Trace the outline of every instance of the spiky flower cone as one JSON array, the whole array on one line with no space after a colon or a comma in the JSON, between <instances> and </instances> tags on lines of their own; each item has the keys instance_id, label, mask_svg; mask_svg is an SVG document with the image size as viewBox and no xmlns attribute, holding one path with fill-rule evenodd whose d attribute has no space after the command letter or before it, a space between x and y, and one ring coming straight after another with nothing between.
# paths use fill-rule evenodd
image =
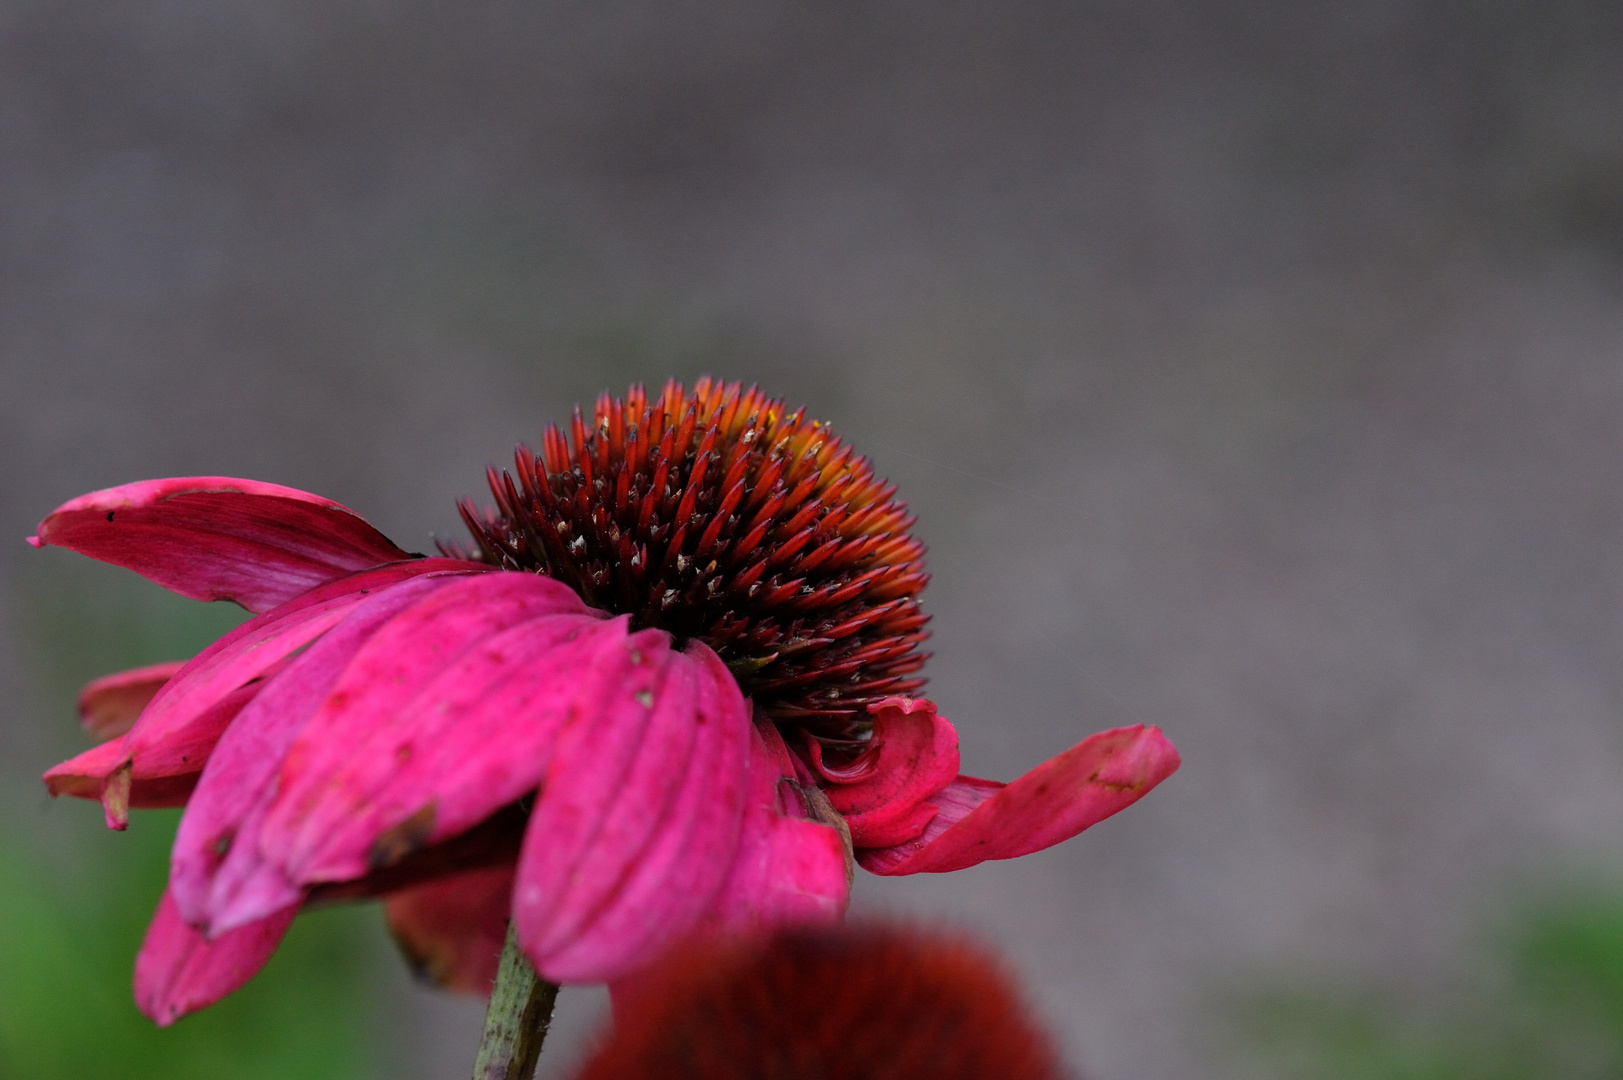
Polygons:
<instances>
[{"instance_id":1,"label":"spiky flower cone","mask_svg":"<svg viewBox=\"0 0 1623 1080\"><path fill-rule=\"evenodd\" d=\"M834 740L859 738L869 726L868 704L919 690L925 622L917 597L927 581L921 544L907 533L914 520L868 463L821 424L752 388L701 378L689 393L673 380L652 400L637 386L623 399L602 395L589 422L577 409L567 434L549 426L539 456L520 446L512 473L489 471L495 511L460 504L479 551L446 550L515 570L536 570L570 585L588 604L670 632L680 641L697 637L724 659L760 714Z\"/></svg>"}]
</instances>

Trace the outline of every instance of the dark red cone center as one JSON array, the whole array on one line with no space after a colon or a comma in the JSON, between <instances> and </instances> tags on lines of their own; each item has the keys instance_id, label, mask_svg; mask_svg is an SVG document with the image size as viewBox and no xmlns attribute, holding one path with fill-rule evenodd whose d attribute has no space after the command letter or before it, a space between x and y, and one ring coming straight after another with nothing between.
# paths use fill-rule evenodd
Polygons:
<instances>
[{"instance_id":1,"label":"dark red cone center","mask_svg":"<svg viewBox=\"0 0 1623 1080\"><path fill-rule=\"evenodd\" d=\"M489 471L495 509L482 512L466 499L459 506L480 550L474 556L507 568L544 573L573 587L587 603L684 638L701 639L725 660L760 712L828 739L858 739L868 730L868 703L920 689L926 618L916 599L927 581L921 544L907 532L915 520L866 461L816 421L753 389L701 378L689 393L673 381L652 401L635 385L623 399L600 396L590 426L577 408L568 435L549 425L539 455L520 445L514 473Z\"/></svg>"}]
</instances>

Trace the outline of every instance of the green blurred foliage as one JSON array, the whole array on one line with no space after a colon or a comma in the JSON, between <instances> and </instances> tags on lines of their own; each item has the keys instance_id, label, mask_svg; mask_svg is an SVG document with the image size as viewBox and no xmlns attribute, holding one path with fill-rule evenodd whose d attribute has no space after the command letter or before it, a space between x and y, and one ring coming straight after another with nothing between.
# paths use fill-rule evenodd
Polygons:
<instances>
[{"instance_id":1,"label":"green blurred foliage","mask_svg":"<svg viewBox=\"0 0 1623 1080\"><path fill-rule=\"evenodd\" d=\"M1443 1003L1405 1003L1392 994L1321 991L1281 984L1250 994L1234 1017L1247 1076L1297 1080L1596 1080L1623 1077L1623 890L1591 887L1524 904L1471 966L1472 976Z\"/></svg>"},{"instance_id":2,"label":"green blurred foliage","mask_svg":"<svg viewBox=\"0 0 1623 1080\"><path fill-rule=\"evenodd\" d=\"M164 884L178 811L137 811L126 834L107 831L96 806L69 800L49 805L9 798L0 827L0 1079L164 1078L168 1079L349 1078L379 1074L380 960L387 960L378 911L368 905L302 914L270 964L239 993L162 1031L137 1012L131 993L133 961ZM21 633L36 657L34 687L47 723L61 728L61 752L73 753L89 744L74 725L74 693L88 677L151 662L189 656L246 616L234 607L187 602L123 573L79 561L70 577L34 580L23 592Z\"/></svg>"},{"instance_id":3,"label":"green blurred foliage","mask_svg":"<svg viewBox=\"0 0 1623 1080\"><path fill-rule=\"evenodd\" d=\"M173 811L141 815L116 845L98 845L80 874L48 873L49 863L9 836L0 849L0 1057L0 1077L39 1080L94 1077L151 1078L348 1078L375 1073L374 1062L376 912L354 908L302 915L268 967L236 995L163 1031L136 1012L130 985L133 959L165 881L168 847L178 815Z\"/></svg>"}]
</instances>

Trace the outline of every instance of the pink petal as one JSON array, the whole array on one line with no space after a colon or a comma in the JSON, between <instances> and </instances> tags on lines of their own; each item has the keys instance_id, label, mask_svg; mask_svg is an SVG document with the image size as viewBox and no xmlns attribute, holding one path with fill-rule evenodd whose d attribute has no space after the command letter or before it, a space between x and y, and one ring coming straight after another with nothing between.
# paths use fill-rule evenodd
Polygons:
<instances>
[{"instance_id":1,"label":"pink petal","mask_svg":"<svg viewBox=\"0 0 1623 1080\"><path fill-rule=\"evenodd\" d=\"M738 931L784 924L833 922L841 918L849 899L846 844L835 828L798 816L803 810L799 797L791 797L799 785L791 758L773 724L754 724L748 805L735 859L712 912L712 920L723 929Z\"/></svg>"},{"instance_id":2,"label":"pink petal","mask_svg":"<svg viewBox=\"0 0 1623 1080\"><path fill-rule=\"evenodd\" d=\"M311 588L350 573L412 557L343 505L296 489L256 481L219 477L185 477L140 482L90 493L64 504L45 519L31 543L58 545L132 570L184 596L201 600L234 600L252 612L265 612Z\"/></svg>"},{"instance_id":3,"label":"pink petal","mask_svg":"<svg viewBox=\"0 0 1623 1080\"><path fill-rule=\"evenodd\" d=\"M662 946L693 931L707 915L733 863L745 805L752 731L748 706L726 666L703 643L692 642L684 653L671 656L673 672L688 672L696 688L696 712L674 718L694 729L694 740L685 767L673 758L665 766L678 775L679 789L656 822L653 837L628 864L622 881L589 912L577 891L566 904L581 913L573 932L559 919L542 938L552 945L535 958L552 979L567 982L592 982L608 980L646 963ZM621 803L635 797L637 785L630 781L621 796ZM526 842L545 843L544 835L532 829ZM658 755L645 737L643 759Z\"/></svg>"},{"instance_id":4,"label":"pink petal","mask_svg":"<svg viewBox=\"0 0 1623 1080\"><path fill-rule=\"evenodd\" d=\"M580 672L597 654L625 643L625 620L602 622L565 585L530 573L497 573L466 581L401 614L360 651L288 753L277 798L259 838L260 851L292 880L307 883L353 879L431 843L461 833L537 787L550 761L554 739L580 695Z\"/></svg>"},{"instance_id":5,"label":"pink petal","mask_svg":"<svg viewBox=\"0 0 1623 1080\"><path fill-rule=\"evenodd\" d=\"M578 778L593 767L583 754L560 755L560 772L552 776L540 797L543 806L555 796L561 804L571 796L571 788L587 788L605 797L593 801L591 850L557 886L550 918L532 920L525 940L535 956L551 960L567 944L573 942L626 881L658 835L666 831L668 816L687 776L697 732L697 689L691 667L676 663L667 651L651 664L663 668L663 679L625 697L647 716L639 723L610 716L600 717L599 724L642 728L627 766L612 790ZM538 829L536 843L551 847L557 839ZM648 696L646 704L632 699L638 692ZM578 742L570 749L578 751L591 743Z\"/></svg>"},{"instance_id":6,"label":"pink petal","mask_svg":"<svg viewBox=\"0 0 1623 1080\"><path fill-rule=\"evenodd\" d=\"M354 609L388 588L421 577L461 576L491 572L491 568L458 560L432 558L394 564L346 576L318 587L232 630L187 663L159 693L130 733L130 746L137 758L142 749L171 737L175 729L228 693L265 673L345 618Z\"/></svg>"},{"instance_id":7,"label":"pink petal","mask_svg":"<svg viewBox=\"0 0 1623 1080\"><path fill-rule=\"evenodd\" d=\"M186 661L170 661L104 676L87 684L79 695L78 704L82 727L100 742L123 735L131 728L149 701L184 665Z\"/></svg>"},{"instance_id":8,"label":"pink petal","mask_svg":"<svg viewBox=\"0 0 1623 1080\"><path fill-rule=\"evenodd\" d=\"M137 1005L146 1016L165 1028L181 1017L209 1005L240 987L260 970L278 946L298 909L291 906L262 920L211 940L183 920L170 893L165 891L135 964L134 991Z\"/></svg>"},{"instance_id":9,"label":"pink petal","mask_svg":"<svg viewBox=\"0 0 1623 1080\"><path fill-rule=\"evenodd\" d=\"M825 795L846 820L854 846L876 848L893 846L918 837L936 814L936 807L926 800L957 778L959 765L958 737L950 722L936 714L934 704L924 699L888 698L869 707L876 716L870 745L850 767L830 768L824 763L821 744L808 739L811 762L826 783Z\"/></svg>"},{"instance_id":10,"label":"pink petal","mask_svg":"<svg viewBox=\"0 0 1623 1080\"><path fill-rule=\"evenodd\" d=\"M100 800L103 787L113 773L130 763L121 740L114 740L94 747L48 770L42 777L49 792L53 796L65 794L81 798Z\"/></svg>"},{"instance_id":11,"label":"pink petal","mask_svg":"<svg viewBox=\"0 0 1623 1080\"><path fill-rule=\"evenodd\" d=\"M254 681L268 678L291 656L325 633L367 598L390 586L412 578L489 572L487 567L449 559L422 559L352 575L318 588L234 629L187 663L161 687L126 736L50 769L44 778L51 793L100 799L110 778L125 765L131 765L133 786L129 806L183 806L219 736L260 684ZM121 815L109 812L109 821L122 828Z\"/></svg>"},{"instance_id":12,"label":"pink petal","mask_svg":"<svg viewBox=\"0 0 1623 1080\"><path fill-rule=\"evenodd\" d=\"M885 875L955 871L987 860L1014 858L1055 845L1132 804L1179 768L1179 754L1158 728L1139 725L1099 732L1005 786L964 776L934 797L941 810L920 838L897 846L857 851L858 862L873 873Z\"/></svg>"},{"instance_id":13,"label":"pink petal","mask_svg":"<svg viewBox=\"0 0 1623 1080\"><path fill-rule=\"evenodd\" d=\"M289 747L354 655L381 626L408 606L464 578L453 576L427 576L373 593L273 679L226 730L213 752L178 829L171 864L171 891L185 918L217 934L267 915L299 899L302 891L276 874L268 874L258 851L257 829L276 794L275 779ZM219 915L229 901L258 906L252 913L227 924Z\"/></svg>"},{"instance_id":14,"label":"pink petal","mask_svg":"<svg viewBox=\"0 0 1623 1080\"><path fill-rule=\"evenodd\" d=\"M474 871L447 877L391 894L383 902L390 931L415 972L446 989L488 996L495 977L509 917L515 868L509 866Z\"/></svg>"},{"instance_id":15,"label":"pink petal","mask_svg":"<svg viewBox=\"0 0 1623 1080\"><path fill-rule=\"evenodd\" d=\"M672 663L669 636L661 631L642 631L627 638L623 647L602 654L583 675L580 702L563 728L522 849L513 914L526 951L545 974L547 957L571 936L615 888L650 841L658 820L674 798L692 748L695 691L691 671Z\"/></svg>"}]
</instances>

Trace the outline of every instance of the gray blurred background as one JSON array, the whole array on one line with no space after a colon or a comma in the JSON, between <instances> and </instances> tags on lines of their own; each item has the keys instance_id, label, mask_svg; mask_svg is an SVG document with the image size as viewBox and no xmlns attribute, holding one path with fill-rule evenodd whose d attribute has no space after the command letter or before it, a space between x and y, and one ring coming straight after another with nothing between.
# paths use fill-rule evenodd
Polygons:
<instances>
[{"instance_id":1,"label":"gray blurred background","mask_svg":"<svg viewBox=\"0 0 1623 1080\"><path fill-rule=\"evenodd\" d=\"M858 883L857 910L901 909L974 930L1003 947L1078 1067L1097 1080L1226 1076L1208 1007L1242 973L1271 966L1429 986L1497 889L1623 861L1623 621L1623 5L1601 1L789 3L27 2L0 3L0 631L0 806L18 819L98 829L94 807L41 804L36 774L79 743L68 694L46 684L30 616L67 582L116 582L71 554L23 546L37 519L71 495L144 477L218 473L281 482L343 500L409 549L460 533L452 500L481 490L483 467L602 389L707 373L757 382L833 423L899 485L930 548L931 694L963 734L965 771L1006 780L1096 729L1141 721L1162 724L1185 754L1182 772L1132 811L1051 852L948 876ZM481 1006L418 989L388 966L389 1076L465 1075ZM555 1070L594 1021L601 995L569 991Z\"/></svg>"}]
</instances>

